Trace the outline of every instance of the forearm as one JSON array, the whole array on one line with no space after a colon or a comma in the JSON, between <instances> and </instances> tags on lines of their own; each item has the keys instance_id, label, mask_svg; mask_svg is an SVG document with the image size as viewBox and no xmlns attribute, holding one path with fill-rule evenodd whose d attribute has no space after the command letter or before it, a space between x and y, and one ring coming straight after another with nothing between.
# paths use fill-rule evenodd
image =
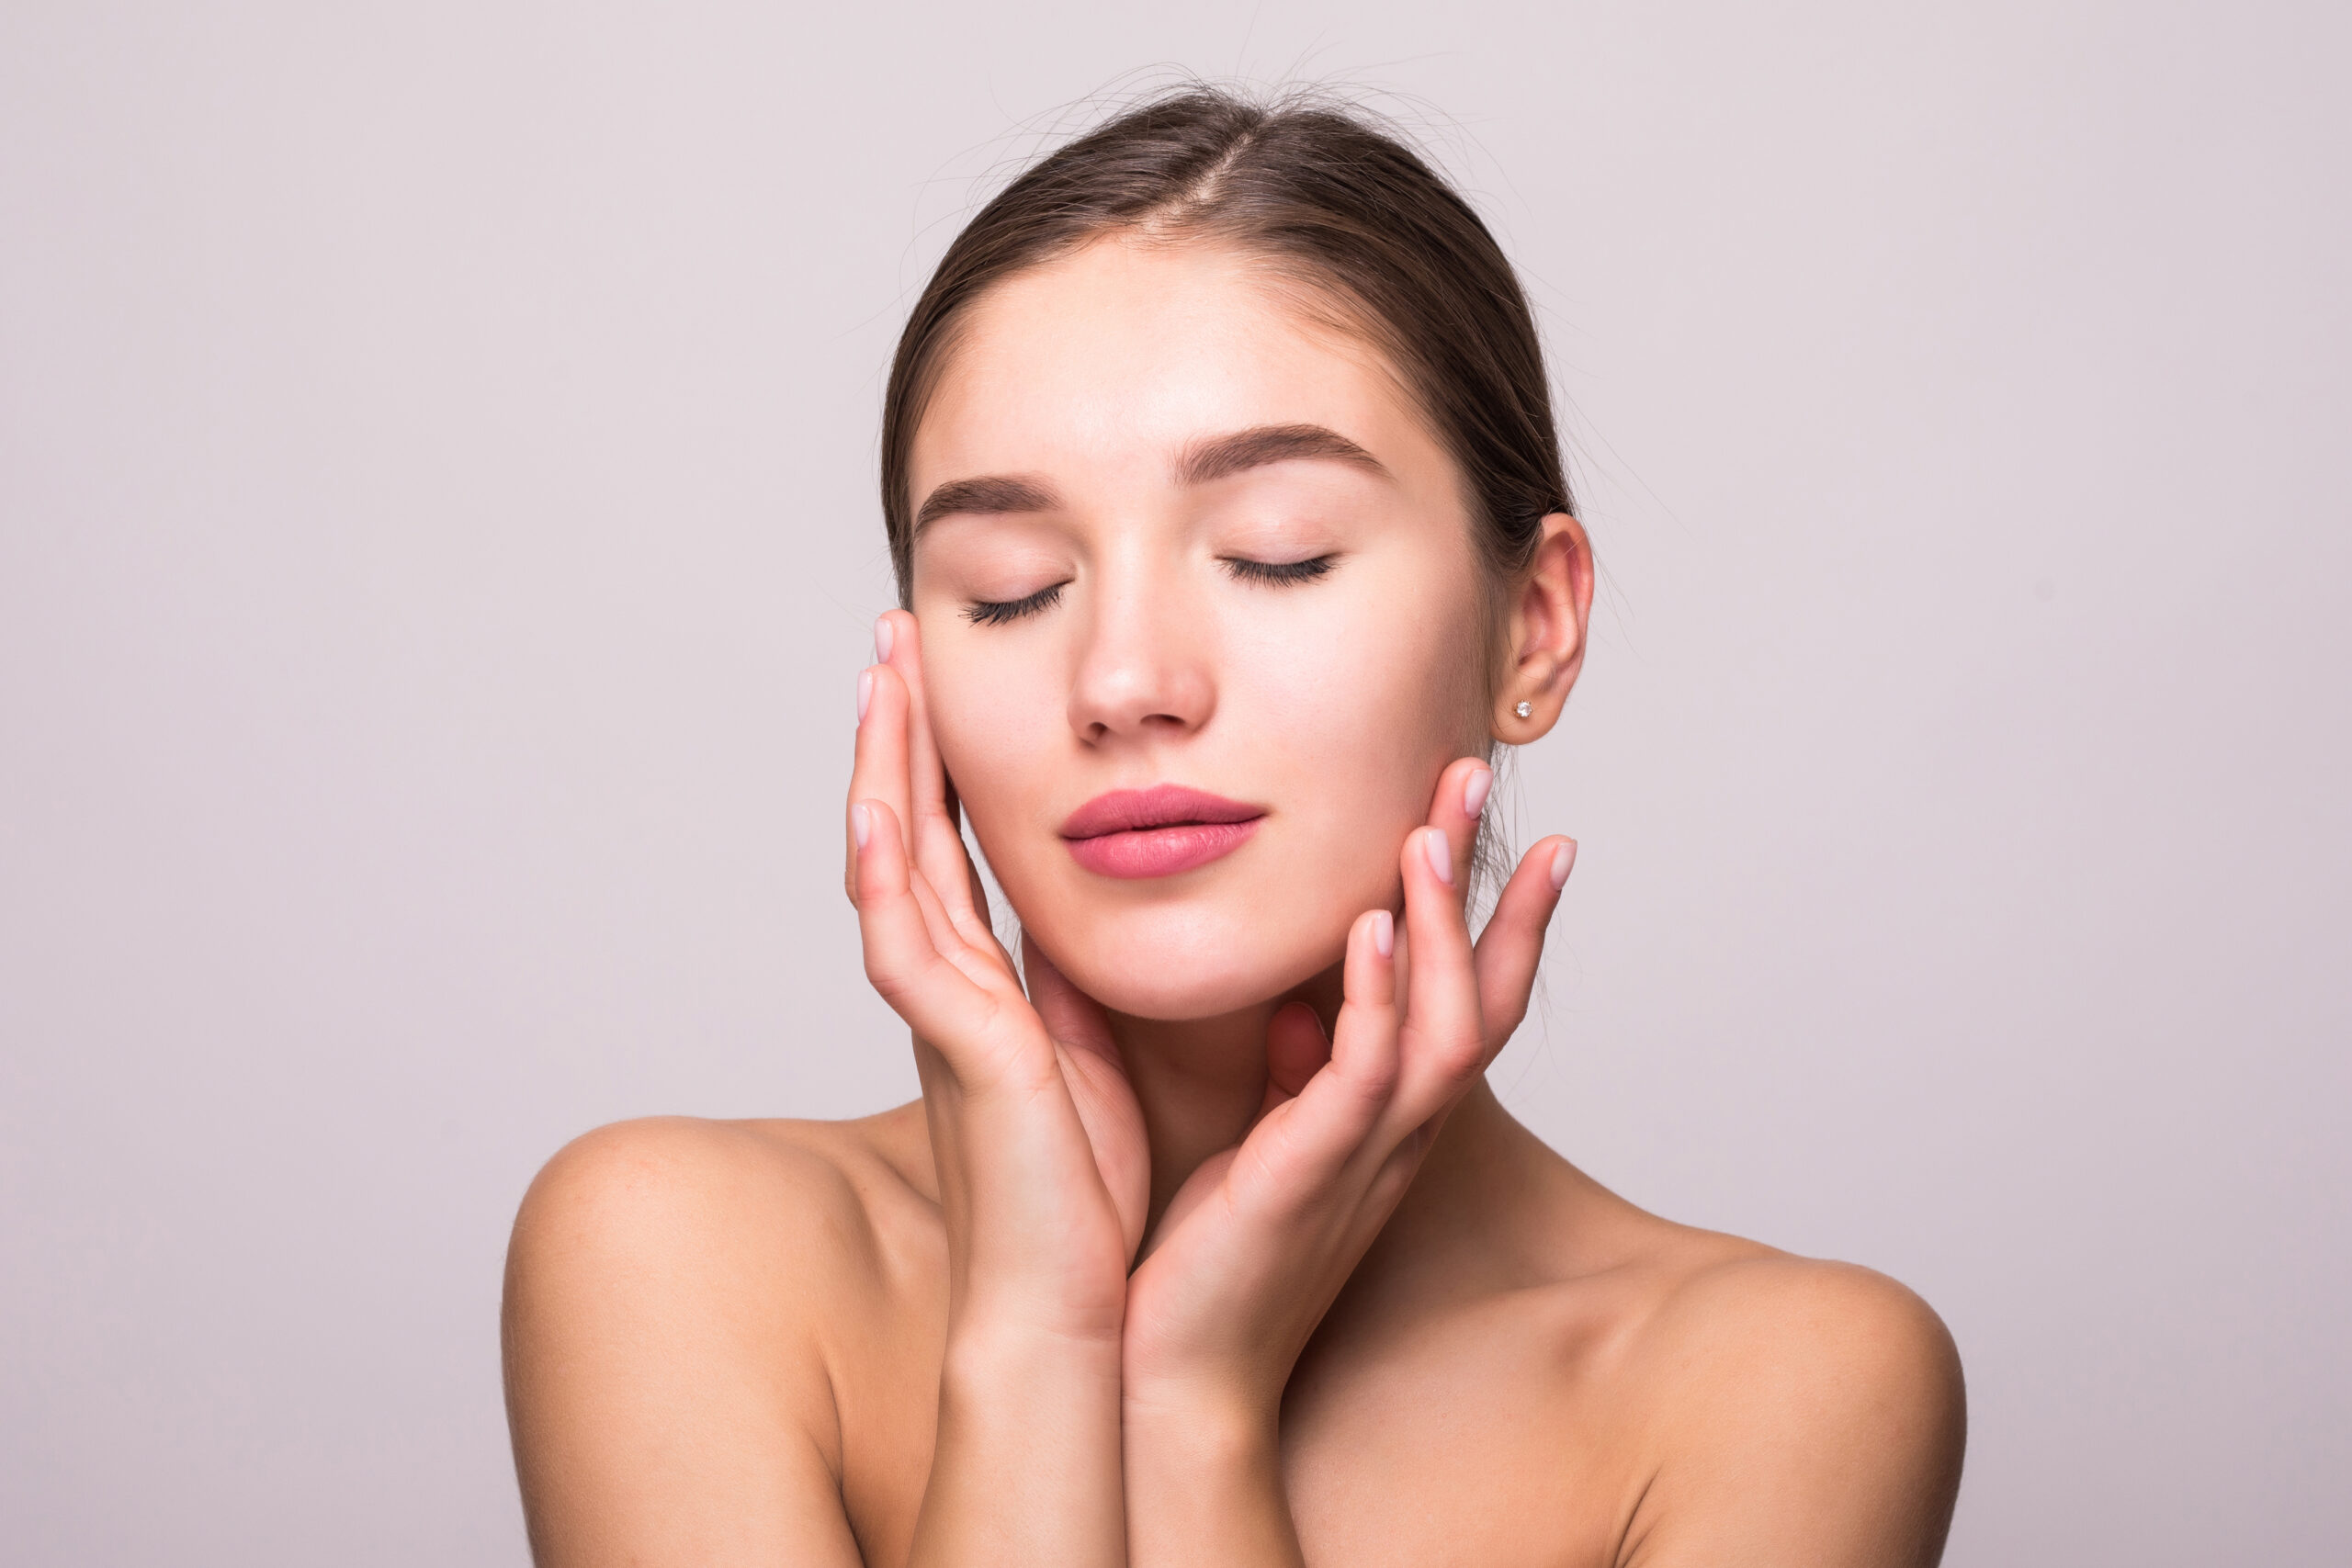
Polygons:
<instances>
[{"instance_id":1,"label":"forearm","mask_svg":"<svg viewBox=\"0 0 2352 1568\"><path fill-rule=\"evenodd\" d=\"M952 1337L942 1375L937 1438L910 1556L910 1568L1115 1568L1126 1561L1125 1504L1122 1491L1118 1348L1050 1336L965 1334Z\"/></svg>"},{"instance_id":2,"label":"forearm","mask_svg":"<svg viewBox=\"0 0 2352 1568\"><path fill-rule=\"evenodd\" d=\"M1129 1562L1133 1568L1188 1568L1213 1562L1223 1568L1301 1568L1304 1559L1290 1514L1281 1466L1275 1412L1215 1408L1182 1401L1156 1399L1144 1393L1123 1400L1123 1437Z\"/></svg>"}]
</instances>

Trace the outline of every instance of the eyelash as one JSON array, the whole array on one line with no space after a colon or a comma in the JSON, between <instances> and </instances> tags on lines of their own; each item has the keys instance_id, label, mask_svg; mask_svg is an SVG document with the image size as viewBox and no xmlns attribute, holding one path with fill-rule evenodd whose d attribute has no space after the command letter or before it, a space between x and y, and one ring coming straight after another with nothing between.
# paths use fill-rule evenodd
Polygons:
<instances>
[{"instance_id":1,"label":"eyelash","mask_svg":"<svg viewBox=\"0 0 2352 1568\"><path fill-rule=\"evenodd\" d=\"M1225 565L1238 581L1272 585L1290 585L1317 580L1332 570L1335 557L1326 555L1296 562L1276 563L1261 562L1240 558L1223 558Z\"/></svg>"},{"instance_id":2,"label":"eyelash","mask_svg":"<svg viewBox=\"0 0 2352 1568\"><path fill-rule=\"evenodd\" d=\"M981 626L999 626L1021 619L1048 608L1059 601L1065 583L1056 583L1018 600L1003 602L978 601L969 605L964 614L971 624Z\"/></svg>"},{"instance_id":3,"label":"eyelash","mask_svg":"<svg viewBox=\"0 0 2352 1568\"><path fill-rule=\"evenodd\" d=\"M1222 558L1230 574L1238 581L1272 586L1294 585L1320 579L1332 570L1334 557L1328 555L1296 562L1271 563L1238 558ZM965 610L965 619L977 626L1002 626L1047 610L1059 602L1065 583L1056 583L1018 600L999 602L976 601Z\"/></svg>"}]
</instances>

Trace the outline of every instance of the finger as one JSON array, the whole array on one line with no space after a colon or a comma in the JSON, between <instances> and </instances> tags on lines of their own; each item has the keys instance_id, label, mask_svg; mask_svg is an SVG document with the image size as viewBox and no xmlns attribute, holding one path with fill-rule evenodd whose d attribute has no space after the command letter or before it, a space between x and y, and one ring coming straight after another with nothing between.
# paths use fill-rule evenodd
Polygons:
<instances>
[{"instance_id":1,"label":"finger","mask_svg":"<svg viewBox=\"0 0 2352 1568\"><path fill-rule=\"evenodd\" d=\"M1549 924L1577 855L1576 840L1553 835L1532 847L1501 893L1493 914L1475 946L1475 957L1481 1018L1485 1032L1485 1062L1491 1063L1524 1017Z\"/></svg>"},{"instance_id":2,"label":"finger","mask_svg":"<svg viewBox=\"0 0 2352 1568\"><path fill-rule=\"evenodd\" d=\"M1241 1145L1244 1157L1234 1167L1235 1178L1261 1185L1269 1200L1286 1208L1314 1201L1364 1149L1389 1105L1397 1082L1398 1016L1394 963L1395 923L1388 910L1374 910L1361 916L1351 929L1343 973L1343 1002L1336 1021L1329 1059L1293 1098L1275 1100L1270 1088L1269 1103ZM1385 1147L1372 1150L1375 1168Z\"/></svg>"},{"instance_id":3,"label":"finger","mask_svg":"<svg viewBox=\"0 0 2352 1568\"><path fill-rule=\"evenodd\" d=\"M967 935L942 898L916 853L917 844L907 825L911 790L906 764L910 735L908 694L901 678L889 666L870 667L859 689L865 706L858 728L857 758L852 780L852 800L876 799L890 807L901 844L910 862L910 893L941 953L955 957L970 943ZM961 889L966 878L959 866L949 886ZM852 902L855 903L854 864L855 848L853 844ZM999 953L991 938L980 950L985 953Z\"/></svg>"},{"instance_id":4,"label":"finger","mask_svg":"<svg viewBox=\"0 0 2352 1568\"><path fill-rule=\"evenodd\" d=\"M911 804L907 771L907 699L903 681L887 666L875 665L861 671L858 682L858 722L848 803L876 799L890 807L898 823L906 823ZM858 850L847 832L845 820L845 886L856 903ZM901 840L911 854L911 842L903 837Z\"/></svg>"},{"instance_id":5,"label":"finger","mask_svg":"<svg viewBox=\"0 0 2352 1568\"><path fill-rule=\"evenodd\" d=\"M1294 1001L1279 1009L1269 1021L1267 1032L1268 1084L1261 1115L1283 1101L1297 1095L1329 1059L1332 1049L1315 1010L1306 1003Z\"/></svg>"},{"instance_id":6,"label":"finger","mask_svg":"<svg viewBox=\"0 0 2352 1568\"><path fill-rule=\"evenodd\" d=\"M1484 1047L1476 969L1463 907L1458 856L1445 830L1425 827L1408 837L1400 857L1411 952L1411 970L1401 1024L1398 1111L1415 1123L1425 1121L1458 1095L1482 1065Z\"/></svg>"},{"instance_id":7,"label":"finger","mask_svg":"<svg viewBox=\"0 0 2352 1568\"><path fill-rule=\"evenodd\" d=\"M956 800L946 777L928 709L918 621L910 612L892 611L876 619L876 656L899 674L908 693L907 749L911 815L910 822L916 864L967 941L978 942L987 929L984 895L976 897L977 874L963 842Z\"/></svg>"},{"instance_id":8,"label":"finger","mask_svg":"<svg viewBox=\"0 0 2352 1568\"><path fill-rule=\"evenodd\" d=\"M849 809L857 906L865 973L878 993L919 1035L934 1043L955 1066L954 1042L968 1030L978 1008L989 1008L989 1000L974 981L942 956L918 903L901 834L890 806L877 797L854 802Z\"/></svg>"},{"instance_id":9,"label":"finger","mask_svg":"<svg viewBox=\"0 0 2352 1568\"><path fill-rule=\"evenodd\" d=\"M919 622L910 611L893 609L878 617L875 627L876 660L896 671L910 693L910 714L915 724L910 737L909 765L915 790L914 804L919 811L943 808L945 787L944 771L931 733L922 683Z\"/></svg>"},{"instance_id":10,"label":"finger","mask_svg":"<svg viewBox=\"0 0 2352 1568\"><path fill-rule=\"evenodd\" d=\"M1468 882L1483 811L1492 788L1493 770L1477 758L1462 758L1442 769L1433 791L1426 826L1444 832L1451 853L1450 865L1440 871L1454 900L1466 908ZM1396 961L1400 994L1409 997L1411 970L1409 930L1396 931Z\"/></svg>"},{"instance_id":11,"label":"finger","mask_svg":"<svg viewBox=\"0 0 2352 1568\"><path fill-rule=\"evenodd\" d=\"M1426 825L1445 830L1454 855L1453 887L1466 889L1483 811L1490 795L1494 776L1491 767L1477 758L1463 758L1449 765L1441 774Z\"/></svg>"},{"instance_id":12,"label":"finger","mask_svg":"<svg viewBox=\"0 0 2352 1568\"><path fill-rule=\"evenodd\" d=\"M978 982L985 982L993 971L1010 981L1009 966L1001 963L1001 949L991 941L985 947L976 946L965 937L964 931L919 867L910 868L910 891L936 950Z\"/></svg>"},{"instance_id":13,"label":"finger","mask_svg":"<svg viewBox=\"0 0 2352 1568\"><path fill-rule=\"evenodd\" d=\"M1328 1069L1318 1073L1299 1094L1304 1101L1325 1081L1346 1090L1367 1126L1396 1090L1399 1063L1399 1013L1395 960L1396 932L1393 915L1384 908L1361 915L1351 930L1343 972L1343 1002L1335 1022Z\"/></svg>"}]
</instances>

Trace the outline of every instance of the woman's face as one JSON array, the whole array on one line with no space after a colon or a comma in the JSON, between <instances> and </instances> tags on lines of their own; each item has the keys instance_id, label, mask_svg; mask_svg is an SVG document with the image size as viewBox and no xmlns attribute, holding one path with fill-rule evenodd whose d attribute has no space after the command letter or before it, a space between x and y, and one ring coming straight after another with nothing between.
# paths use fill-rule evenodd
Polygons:
<instances>
[{"instance_id":1,"label":"woman's face","mask_svg":"<svg viewBox=\"0 0 2352 1568\"><path fill-rule=\"evenodd\" d=\"M1012 278L971 310L912 446L913 592L932 723L944 761L991 866L1028 931L1073 982L1116 1011L1160 1020L1220 1016L1289 991L1339 961L1351 920L1367 908L1396 906L1400 842L1426 816L1439 771L1488 742L1482 582L1459 473L1378 352L1303 315L1240 256L1207 244L1145 244L1114 239Z\"/></svg>"}]
</instances>

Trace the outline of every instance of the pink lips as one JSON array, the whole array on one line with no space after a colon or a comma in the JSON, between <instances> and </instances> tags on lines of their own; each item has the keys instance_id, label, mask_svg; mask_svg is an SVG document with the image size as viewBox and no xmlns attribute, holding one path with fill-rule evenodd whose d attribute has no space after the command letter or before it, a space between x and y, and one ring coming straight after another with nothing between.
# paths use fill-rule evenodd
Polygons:
<instances>
[{"instance_id":1,"label":"pink lips","mask_svg":"<svg viewBox=\"0 0 2352 1568\"><path fill-rule=\"evenodd\" d=\"M1208 863L1232 852L1252 835L1264 809L1178 785L1163 784L1146 790L1111 791L1086 803L1059 829L1077 863L1091 872L1121 878L1146 878L1170 875Z\"/></svg>"}]
</instances>

